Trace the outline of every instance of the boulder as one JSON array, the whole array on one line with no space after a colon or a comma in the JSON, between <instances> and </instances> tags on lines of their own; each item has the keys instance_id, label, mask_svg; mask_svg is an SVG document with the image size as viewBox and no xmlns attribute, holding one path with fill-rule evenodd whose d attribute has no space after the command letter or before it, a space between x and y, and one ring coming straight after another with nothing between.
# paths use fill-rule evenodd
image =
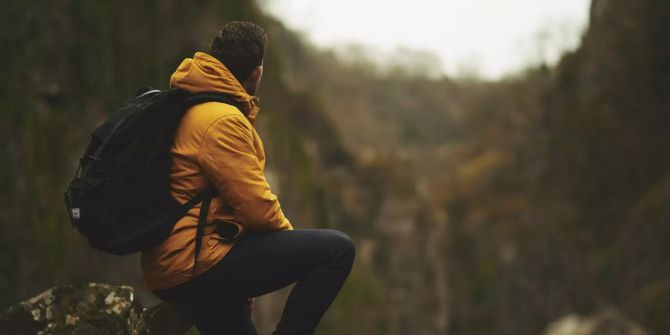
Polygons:
<instances>
[{"instance_id":1,"label":"boulder","mask_svg":"<svg viewBox=\"0 0 670 335\"><path fill-rule=\"evenodd\" d=\"M32 298L14 305L4 312L0 313L0 333L16 335L30 334L57 335L63 334L92 335L119 335L184 334L192 325L178 312L178 308L164 303L147 309L134 299L134 289L129 286L117 286L93 283L82 285L61 286L52 288Z\"/></svg>"},{"instance_id":2,"label":"boulder","mask_svg":"<svg viewBox=\"0 0 670 335\"><path fill-rule=\"evenodd\" d=\"M647 333L639 326L627 319L617 311L613 309L607 309L589 317L580 316L575 314L566 316L550 324L543 334L546 335L646 335Z\"/></svg>"}]
</instances>

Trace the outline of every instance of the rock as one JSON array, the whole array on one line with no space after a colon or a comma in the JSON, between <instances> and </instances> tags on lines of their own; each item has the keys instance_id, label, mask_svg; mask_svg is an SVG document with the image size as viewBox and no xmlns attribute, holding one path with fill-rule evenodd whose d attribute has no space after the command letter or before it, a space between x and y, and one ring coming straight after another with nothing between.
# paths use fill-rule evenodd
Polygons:
<instances>
[{"instance_id":1,"label":"rock","mask_svg":"<svg viewBox=\"0 0 670 335\"><path fill-rule=\"evenodd\" d=\"M183 334L192 325L181 316L186 314L176 307L163 303L148 309L143 308L134 298L133 287L91 283L86 285L61 286L50 289L36 296L11 307L0 315L0 334L10 334L15 335L30 334L57 335L61 334L96 335L120 335Z\"/></svg>"},{"instance_id":2,"label":"rock","mask_svg":"<svg viewBox=\"0 0 670 335\"><path fill-rule=\"evenodd\" d=\"M635 324L613 309L609 309L598 313L590 317L584 317L574 314L566 316L550 324L543 334L546 335L646 335L647 333L639 326Z\"/></svg>"}]
</instances>

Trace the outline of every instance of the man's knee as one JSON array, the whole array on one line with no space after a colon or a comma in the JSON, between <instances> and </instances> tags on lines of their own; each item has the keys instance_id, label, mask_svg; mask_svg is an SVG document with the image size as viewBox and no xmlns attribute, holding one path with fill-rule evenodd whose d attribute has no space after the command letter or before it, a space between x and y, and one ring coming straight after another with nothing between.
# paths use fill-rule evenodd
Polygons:
<instances>
[{"instance_id":1,"label":"man's knee","mask_svg":"<svg viewBox=\"0 0 670 335\"><path fill-rule=\"evenodd\" d=\"M355 243L346 233L336 230L327 230L329 236L332 241L332 247L336 253L337 256L348 262L353 262L356 252L356 247Z\"/></svg>"}]
</instances>

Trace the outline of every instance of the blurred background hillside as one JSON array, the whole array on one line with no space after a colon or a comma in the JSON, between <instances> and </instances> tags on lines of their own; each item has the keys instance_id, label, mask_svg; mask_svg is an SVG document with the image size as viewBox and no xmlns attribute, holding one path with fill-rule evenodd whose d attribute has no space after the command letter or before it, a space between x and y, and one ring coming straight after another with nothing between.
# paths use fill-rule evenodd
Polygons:
<instances>
[{"instance_id":1,"label":"blurred background hillside","mask_svg":"<svg viewBox=\"0 0 670 335\"><path fill-rule=\"evenodd\" d=\"M111 257L91 250L69 223L61 196L94 127L140 86L166 87L170 75L181 60L204 48L226 20L252 20L267 29L270 40L261 92L262 109L257 126L268 150L268 177L287 215L298 228L337 228L349 233L358 243L357 263L348 282L319 328L319 334L541 334L551 322L570 314L589 315L612 308L653 334L670 334L670 38L670 2L663 0L593 0L586 29L574 49L557 58L557 63L535 62L515 74L492 79L434 74L435 56L418 51L403 50L404 61L381 64L364 46L330 49L312 45L302 36L268 13L271 1L220 0L64 1L37 2L6 0L0 2L0 62L3 66L0 95L0 310L55 285L96 281L136 286L145 305L157 302L143 287L136 257ZM260 299L255 317L261 331L271 330L280 313L286 290Z\"/></svg>"}]
</instances>

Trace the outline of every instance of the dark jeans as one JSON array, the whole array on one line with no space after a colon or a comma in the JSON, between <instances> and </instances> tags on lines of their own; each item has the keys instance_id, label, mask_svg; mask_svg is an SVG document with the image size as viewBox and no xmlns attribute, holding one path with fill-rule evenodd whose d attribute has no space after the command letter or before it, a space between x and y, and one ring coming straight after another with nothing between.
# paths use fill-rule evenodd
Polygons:
<instances>
[{"instance_id":1,"label":"dark jeans","mask_svg":"<svg viewBox=\"0 0 670 335\"><path fill-rule=\"evenodd\" d=\"M256 334L256 330L250 318L248 299L275 291L296 282L286 302L282 316L273 334L312 334L320 320L333 301L350 272L355 256L355 245L347 235L339 231L322 229L307 229L303 230L285 230L263 233L245 233L224 258L211 269L190 281L172 288L155 292L161 299L189 306L193 310L195 324L201 334L232 334L237 335Z\"/></svg>"}]
</instances>

